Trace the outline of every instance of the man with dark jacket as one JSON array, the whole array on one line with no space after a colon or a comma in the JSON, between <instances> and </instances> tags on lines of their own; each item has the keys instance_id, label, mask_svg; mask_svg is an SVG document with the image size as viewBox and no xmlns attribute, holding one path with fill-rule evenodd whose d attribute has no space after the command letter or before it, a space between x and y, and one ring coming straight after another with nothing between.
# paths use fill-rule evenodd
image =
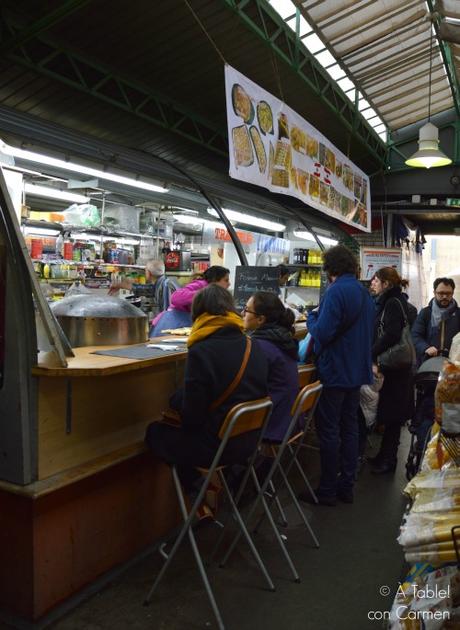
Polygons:
<instances>
[{"instance_id":1,"label":"man with dark jacket","mask_svg":"<svg viewBox=\"0 0 460 630\"><path fill-rule=\"evenodd\" d=\"M337 498L348 503L353 503L353 488L358 457L358 422L357 417L361 385L373 383L371 351L374 328L375 306L369 294L356 278L358 264L352 252L343 246L339 245L328 250L324 255L324 269L329 277L330 284L318 309L309 314L307 326L313 338L318 376L323 385L323 389L316 413L316 424L320 445L321 467L321 479L316 494L320 504L334 506ZM309 495L305 494L300 497L309 502Z\"/></svg>"},{"instance_id":2,"label":"man with dark jacket","mask_svg":"<svg viewBox=\"0 0 460 630\"><path fill-rule=\"evenodd\" d=\"M431 357L448 355L453 337L460 332L460 309L453 297L455 286L454 280L447 278L437 278L434 282L434 298L430 301L429 305L421 310L412 328L412 335L417 354L418 364L422 363Z\"/></svg>"}]
</instances>

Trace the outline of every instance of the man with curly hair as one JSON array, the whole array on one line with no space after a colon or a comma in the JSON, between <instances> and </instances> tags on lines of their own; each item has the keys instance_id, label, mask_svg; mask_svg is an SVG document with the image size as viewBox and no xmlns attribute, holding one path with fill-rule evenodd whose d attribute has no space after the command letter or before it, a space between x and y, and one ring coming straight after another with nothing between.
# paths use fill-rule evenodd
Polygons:
<instances>
[{"instance_id":1,"label":"man with curly hair","mask_svg":"<svg viewBox=\"0 0 460 630\"><path fill-rule=\"evenodd\" d=\"M357 417L361 385L372 383L372 369L371 350L374 330L375 306L368 292L357 280L358 263L353 253L346 246L338 245L325 252L323 256L323 266L330 283L318 308L308 315L307 326L314 341L314 350L319 378L323 385L323 389L316 413L316 426L320 444L321 474L319 486L316 492L319 504L334 506L338 499L347 503L353 503L353 489L358 457L358 422ZM308 492L299 497L312 504L314 500Z\"/></svg>"}]
</instances>

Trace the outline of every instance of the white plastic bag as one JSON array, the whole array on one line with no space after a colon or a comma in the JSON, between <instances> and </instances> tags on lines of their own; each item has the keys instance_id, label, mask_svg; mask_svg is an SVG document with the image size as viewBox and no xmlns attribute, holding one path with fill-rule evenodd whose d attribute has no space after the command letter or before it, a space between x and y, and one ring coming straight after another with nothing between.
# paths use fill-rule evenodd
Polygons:
<instances>
[{"instance_id":1,"label":"white plastic bag","mask_svg":"<svg viewBox=\"0 0 460 630\"><path fill-rule=\"evenodd\" d=\"M375 423L379 399L379 392L383 385L384 377L382 373L377 376L374 376L374 382L371 384L362 385L360 391L360 403L361 409L366 421L366 426L370 427Z\"/></svg>"},{"instance_id":2,"label":"white plastic bag","mask_svg":"<svg viewBox=\"0 0 460 630\"><path fill-rule=\"evenodd\" d=\"M457 333L453 338L449 354L449 360L459 366L460 366L460 333Z\"/></svg>"}]
</instances>

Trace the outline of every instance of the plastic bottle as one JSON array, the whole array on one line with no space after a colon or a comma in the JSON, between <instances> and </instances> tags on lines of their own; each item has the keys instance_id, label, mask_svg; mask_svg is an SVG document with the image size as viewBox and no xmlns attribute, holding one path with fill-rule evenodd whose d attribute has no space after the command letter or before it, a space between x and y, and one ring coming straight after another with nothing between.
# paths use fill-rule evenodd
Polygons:
<instances>
[{"instance_id":1,"label":"plastic bottle","mask_svg":"<svg viewBox=\"0 0 460 630\"><path fill-rule=\"evenodd\" d=\"M47 263L46 263L43 268L43 276L45 279L49 279L50 277L50 265Z\"/></svg>"},{"instance_id":2,"label":"plastic bottle","mask_svg":"<svg viewBox=\"0 0 460 630\"><path fill-rule=\"evenodd\" d=\"M55 251L56 255L60 258L64 257L63 256L64 238L62 234L59 234L55 242Z\"/></svg>"}]
</instances>

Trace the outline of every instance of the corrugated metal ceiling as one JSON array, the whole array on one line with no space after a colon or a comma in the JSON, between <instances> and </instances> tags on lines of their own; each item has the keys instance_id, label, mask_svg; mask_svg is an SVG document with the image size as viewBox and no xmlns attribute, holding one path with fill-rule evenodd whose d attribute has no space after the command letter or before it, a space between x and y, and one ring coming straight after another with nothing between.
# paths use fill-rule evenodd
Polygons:
<instances>
[{"instance_id":1,"label":"corrugated metal ceiling","mask_svg":"<svg viewBox=\"0 0 460 630\"><path fill-rule=\"evenodd\" d=\"M354 82L371 103L391 130L399 129L427 117L428 111L428 83L430 59L430 22L425 0L410 0L406 2L395 0L296 0L296 4L347 71ZM431 114L453 108L453 99L437 40L433 44ZM448 3L456 5L458 11L459 1Z\"/></svg>"},{"instance_id":2,"label":"corrugated metal ceiling","mask_svg":"<svg viewBox=\"0 0 460 630\"><path fill-rule=\"evenodd\" d=\"M111 141L173 159L183 164L193 161L212 167L225 163L201 147L181 140L133 115L122 112L49 76L43 76L41 60L46 59L45 42L111 70L117 76L124 77L200 115L225 133L226 127L223 62L183 0L166 0L151 2L144 0L100 0L86 3L74 12L29 40L23 48L33 64L26 70L17 63L5 62L0 65L0 103ZM195 0L191 3L197 16L227 61L270 92L281 98L319 129L340 149L367 172L379 169L379 162L344 128L343 124L306 85L300 81L294 70L279 60L267 46L242 24L241 19L222 2L214 0ZM5 6L17 21L20 30L60 5L59 0L47 0L45 9L41 1L7 0ZM62 61L56 57L56 67L62 75Z\"/></svg>"}]
</instances>

